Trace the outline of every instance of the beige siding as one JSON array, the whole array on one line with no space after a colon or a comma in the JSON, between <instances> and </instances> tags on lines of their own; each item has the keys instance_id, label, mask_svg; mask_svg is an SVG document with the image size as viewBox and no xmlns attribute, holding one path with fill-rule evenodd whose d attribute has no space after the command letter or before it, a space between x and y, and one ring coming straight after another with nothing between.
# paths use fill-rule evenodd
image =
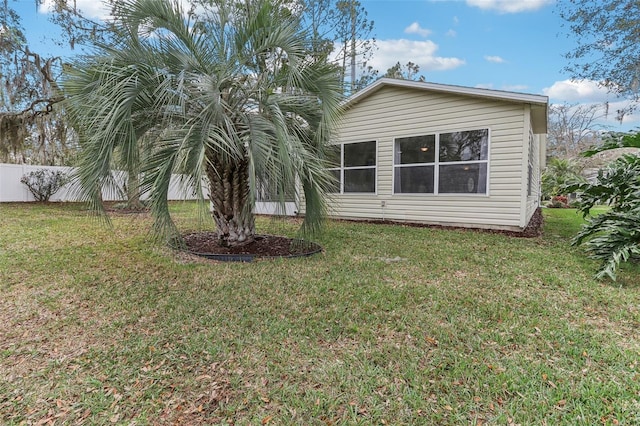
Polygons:
<instances>
[{"instance_id":1,"label":"beige siding","mask_svg":"<svg viewBox=\"0 0 640 426\"><path fill-rule=\"evenodd\" d=\"M522 103L478 98L469 96L423 91L397 87L384 87L347 109L336 142L343 143L376 140L378 144L377 171L377 193L368 195L336 194L330 203L332 216L347 218L380 219L431 223L448 225L513 229L521 228L526 207L521 188L526 187L527 165L526 153L528 146L522 142L528 139L530 121L528 105ZM394 138L420 135L439 132L469 130L488 127L490 134L488 195L393 195L393 150ZM525 168L523 173L523 155Z\"/></svg>"},{"instance_id":2,"label":"beige siding","mask_svg":"<svg viewBox=\"0 0 640 426\"><path fill-rule=\"evenodd\" d=\"M526 223L528 223L535 211L540 206L541 192L541 177L542 169L544 166L544 160L542 156L545 152L544 148L546 144L546 135L534 135L533 141L535 142L532 150L534 157L532 162L533 164L532 187L533 190L531 195L527 197L526 214Z\"/></svg>"},{"instance_id":3,"label":"beige siding","mask_svg":"<svg viewBox=\"0 0 640 426\"><path fill-rule=\"evenodd\" d=\"M378 141L378 186L376 195L337 195L332 214L342 217L397 220L484 227L520 227L522 171L521 165L525 115L523 105L456 95L440 94L390 87L386 87L352 107L346 114L339 136L339 142L354 142L374 139ZM490 129L489 176L489 195L394 195L392 186L393 178L393 138L439 132L464 130L485 127Z\"/></svg>"}]
</instances>

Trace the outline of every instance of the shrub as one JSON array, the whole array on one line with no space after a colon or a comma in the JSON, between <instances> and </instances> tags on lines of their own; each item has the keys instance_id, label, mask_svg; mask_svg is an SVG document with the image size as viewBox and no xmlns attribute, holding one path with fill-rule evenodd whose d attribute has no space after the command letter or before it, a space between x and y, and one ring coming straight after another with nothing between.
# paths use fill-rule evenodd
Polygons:
<instances>
[{"instance_id":1,"label":"shrub","mask_svg":"<svg viewBox=\"0 0 640 426\"><path fill-rule=\"evenodd\" d=\"M22 176L21 183L25 184L33 195L36 201L41 202L49 201L50 197L69 181L69 177L66 173L59 171L54 171L46 169L41 169L30 172L29 174Z\"/></svg>"},{"instance_id":2,"label":"shrub","mask_svg":"<svg viewBox=\"0 0 640 426\"><path fill-rule=\"evenodd\" d=\"M608 275L612 280L616 280L616 271L620 263L640 257L640 157L635 155L624 155L608 166L606 170L600 171L596 183L576 185L568 189L577 191L580 196L580 203L578 209L584 216L588 216L592 207L599 204L610 204L610 210L597 216L589 218L587 223L573 241L574 246L584 243L592 257L601 261L601 266L596 276L600 278Z\"/></svg>"}]
</instances>

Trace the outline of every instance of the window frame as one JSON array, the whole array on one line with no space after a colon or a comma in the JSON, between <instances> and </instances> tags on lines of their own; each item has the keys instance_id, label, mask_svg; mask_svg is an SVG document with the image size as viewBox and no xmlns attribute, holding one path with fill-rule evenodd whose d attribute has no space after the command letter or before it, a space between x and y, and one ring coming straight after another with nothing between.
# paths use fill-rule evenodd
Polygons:
<instances>
[{"instance_id":1,"label":"window frame","mask_svg":"<svg viewBox=\"0 0 640 426\"><path fill-rule=\"evenodd\" d=\"M431 131L415 134L393 137L392 193L393 196L453 196L476 197L490 197L490 173L491 151L491 139L492 133L490 127L479 127L477 128L468 128L460 130L449 130ZM485 160L453 161L440 161L440 136L443 134L478 131L479 130L487 130L487 155ZM486 164L486 190L482 193L470 192L440 192L440 167L450 165L463 165L466 164ZM435 155L434 162L430 163L422 163L396 164L396 151L399 138L400 139L433 135L435 138ZM433 166L434 170L433 183L434 191L426 193L414 192L408 193L396 192L396 169L407 167L423 167L425 166Z\"/></svg>"},{"instance_id":2,"label":"window frame","mask_svg":"<svg viewBox=\"0 0 640 426\"><path fill-rule=\"evenodd\" d=\"M331 195L377 195L378 185L378 162L379 164L378 154L379 144L377 139L371 139L371 140L347 142L343 142L335 145L340 147L340 163L339 167L335 167L327 168L328 171L339 171L339 191L328 193ZM345 167L345 151L344 146L347 145L357 144L360 143L375 143L375 165L371 166L353 166ZM374 170L374 192L345 192L344 187L345 171L354 170Z\"/></svg>"}]
</instances>

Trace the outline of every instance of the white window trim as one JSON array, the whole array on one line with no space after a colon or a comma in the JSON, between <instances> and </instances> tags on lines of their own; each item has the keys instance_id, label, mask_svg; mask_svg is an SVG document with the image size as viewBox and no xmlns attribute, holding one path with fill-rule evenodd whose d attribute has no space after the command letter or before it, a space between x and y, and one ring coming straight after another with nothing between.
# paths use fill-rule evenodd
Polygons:
<instances>
[{"instance_id":1,"label":"white window trim","mask_svg":"<svg viewBox=\"0 0 640 426\"><path fill-rule=\"evenodd\" d=\"M393 147L392 186L392 196L431 197L435 196L446 197L456 196L473 197L482 197L487 198L490 194L490 178L491 142L492 132L490 127L480 127L471 129L455 130L447 130L427 132L403 136L394 137L393 142ZM487 130L487 160L460 161L452 162L439 162L440 134L472 131L477 130ZM486 189L486 193L439 193L439 175L441 165L463 165L466 164L487 164ZM395 153L397 140L407 138L423 136L428 136L435 135L435 161L431 163L396 164L396 157ZM409 193L395 192L396 168L409 167L416 167L419 166L434 166L434 193Z\"/></svg>"},{"instance_id":2,"label":"white window trim","mask_svg":"<svg viewBox=\"0 0 640 426\"><path fill-rule=\"evenodd\" d=\"M340 146L340 166L338 167L328 168L329 171L340 171L340 185L339 192L330 193L334 195L365 195L369 196L373 195L377 195L378 185L379 144L377 139L360 141L346 142L335 144ZM375 166L356 166L344 167L344 146L346 145L360 143L368 143L375 142ZM366 169L374 169L374 192L344 192L344 172L348 170L363 170Z\"/></svg>"}]
</instances>

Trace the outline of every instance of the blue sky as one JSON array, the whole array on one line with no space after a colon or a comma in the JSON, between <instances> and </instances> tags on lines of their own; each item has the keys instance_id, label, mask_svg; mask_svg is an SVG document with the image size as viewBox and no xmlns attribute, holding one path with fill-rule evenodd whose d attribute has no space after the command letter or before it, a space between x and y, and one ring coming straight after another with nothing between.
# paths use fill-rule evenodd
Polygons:
<instances>
[{"instance_id":1,"label":"blue sky","mask_svg":"<svg viewBox=\"0 0 640 426\"><path fill-rule=\"evenodd\" d=\"M379 48L373 63L395 62L392 57L396 55L403 65L409 60L418 63L429 81L508 90L539 92L561 78L563 44L570 49L570 43L561 43L556 35L559 22L553 4L532 0L519 0L523 3L540 6L536 9L514 13L507 13L498 9L481 8L464 1L386 1L364 0L364 4L375 23Z\"/></svg>"},{"instance_id":2,"label":"blue sky","mask_svg":"<svg viewBox=\"0 0 640 426\"><path fill-rule=\"evenodd\" d=\"M375 22L374 34L377 41L377 49L369 63L382 74L399 60L403 65L410 61L418 64L427 81L441 83L547 95L553 103L569 102L573 104L610 102L610 111L614 111L625 103L602 90L594 81L571 82L569 75L563 71L565 61L563 55L575 46L575 40L564 32L555 0L361 0L369 18ZM20 0L12 4L20 11L32 48L37 51L59 54L65 51L52 46L51 42L58 33L57 28L48 23L46 13L37 12L34 0ZM640 115L629 115L623 124L619 124L612 113L605 121L614 130L628 130L640 126ZM80 8L96 17L101 13L98 0L76 0Z\"/></svg>"}]
</instances>

